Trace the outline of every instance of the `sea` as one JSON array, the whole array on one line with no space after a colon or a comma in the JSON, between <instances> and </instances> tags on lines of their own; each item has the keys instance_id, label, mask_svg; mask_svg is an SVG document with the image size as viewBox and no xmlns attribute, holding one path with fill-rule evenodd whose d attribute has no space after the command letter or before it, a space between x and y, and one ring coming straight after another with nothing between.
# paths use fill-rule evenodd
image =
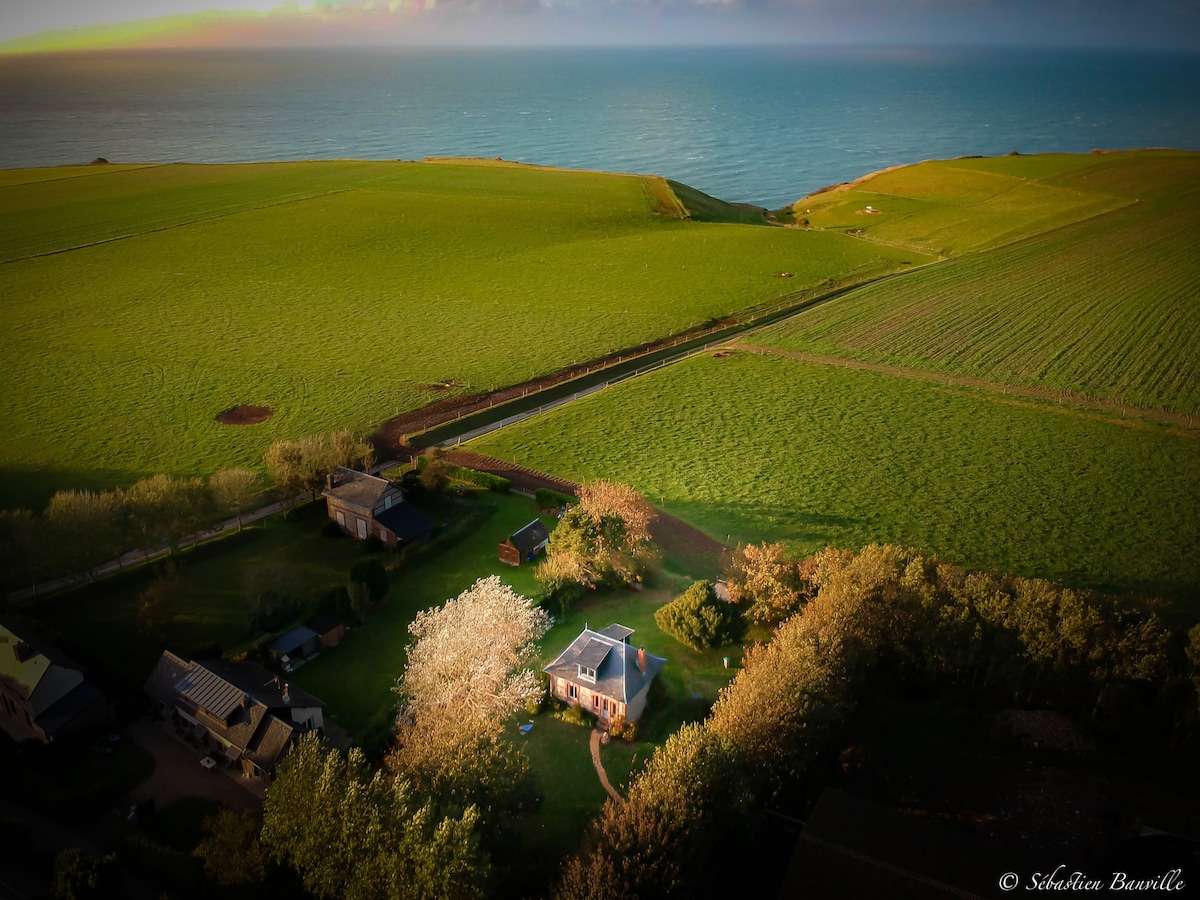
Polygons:
<instances>
[{"instance_id":1,"label":"sea","mask_svg":"<svg viewBox=\"0 0 1200 900\"><path fill-rule=\"evenodd\" d=\"M78 164L102 157L112 162L232 162L328 158L415 159L431 156L494 157L542 165L666 175L720 198L777 208L821 187L892 166L933 158L1157 147L1200 149L1200 56L1105 51L984 48L774 47L747 48L319 49L125 51L0 57L0 168Z\"/></svg>"}]
</instances>

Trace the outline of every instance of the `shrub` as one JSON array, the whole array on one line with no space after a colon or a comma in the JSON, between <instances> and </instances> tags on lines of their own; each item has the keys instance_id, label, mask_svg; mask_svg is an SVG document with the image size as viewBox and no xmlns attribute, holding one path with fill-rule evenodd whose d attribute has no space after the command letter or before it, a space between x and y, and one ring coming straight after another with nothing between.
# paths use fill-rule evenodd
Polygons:
<instances>
[{"instance_id":1,"label":"shrub","mask_svg":"<svg viewBox=\"0 0 1200 900\"><path fill-rule=\"evenodd\" d=\"M256 597L247 613L248 621L254 632L269 632L279 630L297 617L299 610L298 601L292 596L279 594L274 589L268 588Z\"/></svg>"},{"instance_id":2,"label":"shrub","mask_svg":"<svg viewBox=\"0 0 1200 900\"><path fill-rule=\"evenodd\" d=\"M596 720L595 716L588 712L578 705L570 705L560 712L555 713L555 717L569 724L585 727L593 727Z\"/></svg>"},{"instance_id":3,"label":"shrub","mask_svg":"<svg viewBox=\"0 0 1200 900\"><path fill-rule=\"evenodd\" d=\"M474 470L463 467L454 466L448 468L448 473L452 478L475 485L496 493L506 494L511 492L511 480L488 472Z\"/></svg>"},{"instance_id":4,"label":"shrub","mask_svg":"<svg viewBox=\"0 0 1200 900\"><path fill-rule=\"evenodd\" d=\"M536 505L542 508L559 508L570 505L577 502L576 498L569 494L546 488L540 488L535 491L535 501Z\"/></svg>"},{"instance_id":5,"label":"shrub","mask_svg":"<svg viewBox=\"0 0 1200 900\"><path fill-rule=\"evenodd\" d=\"M363 542L363 547L365 552L371 554L375 554L380 552L384 549L384 545L381 539L377 535L371 534Z\"/></svg>"},{"instance_id":6,"label":"shrub","mask_svg":"<svg viewBox=\"0 0 1200 900\"><path fill-rule=\"evenodd\" d=\"M365 558L357 561L351 566L349 574L349 581L351 585L358 584L365 585L368 591L368 595L371 603L377 603L386 595L389 588L389 581L387 572L382 563L376 558Z\"/></svg>"},{"instance_id":7,"label":"shrub","mask_svg":"<svg viewBox=\"0 0 1200 900\"><path fill-rule=\"evenodd\" d=\"M323 538L336 539L341 539L349 537L336 521L328 520L322 528L320 533Z\"/></svg>"},{"instance_id":8,"label":"shrub","mask_svg":"<svg viewBox=\"0 0 1200 900\"><path fill-rule=\"evenodd\" d=\"M655 612L655 621L662 630L693 649L702 650L725 645L737 639L741 623L740 614L734 605L720 600L716 595L712 585L706 581L697 581L680 596Z\"/></svg>"}]
</instances>

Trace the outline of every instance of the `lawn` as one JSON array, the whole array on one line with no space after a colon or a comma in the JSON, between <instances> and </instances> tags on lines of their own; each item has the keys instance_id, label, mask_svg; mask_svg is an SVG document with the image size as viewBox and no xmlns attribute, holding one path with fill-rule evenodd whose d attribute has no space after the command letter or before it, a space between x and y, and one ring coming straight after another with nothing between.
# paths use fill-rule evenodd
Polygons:
<instances>
[{"instance_id":1,"label":"lawn","mask_svg":"<svg viewBox=\"0 0 1200 900\"><path fill-rule=\"evenodd\" d=\"M681 220L657 214L649 179L525 167L384 162L329 162L232 166L95 167L7 174L0 188L0 335L6 428L0 438L0 506L41 506L58 487L102 489L150 474L206 475L231 464L258 468L270 442L346 427L367 433L396 414L451 395L431 388L453 380L459 393L490 390L665 335L834 279L861 280L925 257L828 233ZM251 427L221 426L213 417L238 403L271 407L273 419Z\"/></svg>"},{"instance_id":2,"label":"lawn","mask_svg":"<svg viewBox=\"0 0 1200 900\"><path fill-rule=\"evenodd\" d=\"M1179 601L1178 613L1194 618L1200 609L1200 442L1140 422L1122 424L1065 406L1037 405L1000 394L949 388L922 380L741 352L727 358L700 357L600 392L578 403L474 441L471 448L578 481L603 477L629 482L672 513L731 545L739 541L782 540L804 554L828 545L855 549L873 540L915 546L956 563Z\"/></svg>"}]
</instances>

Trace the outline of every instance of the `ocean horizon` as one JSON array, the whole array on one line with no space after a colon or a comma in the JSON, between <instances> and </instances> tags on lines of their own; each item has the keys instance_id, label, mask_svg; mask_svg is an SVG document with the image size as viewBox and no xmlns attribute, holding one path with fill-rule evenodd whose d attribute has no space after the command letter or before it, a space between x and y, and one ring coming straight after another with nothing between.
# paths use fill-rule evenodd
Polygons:
<instances>
[{"instance_id":1,"label":"ocean horizon","mask_svg":"<svg viewBox=\"0 0 1200 900\"><path fill-rule=\"evenodd\" d=\"M80 164L101 156L113 163L227 163L325 158L416 159L437 156L492 157L539 165L664 175L726 200L777 208L821 187L923 159L1160 147L1200 150L1200 56L1122 51L976 48L765 47L163 50L89 52L0 57L0 168Z\"/></svg>"}]
</instances>

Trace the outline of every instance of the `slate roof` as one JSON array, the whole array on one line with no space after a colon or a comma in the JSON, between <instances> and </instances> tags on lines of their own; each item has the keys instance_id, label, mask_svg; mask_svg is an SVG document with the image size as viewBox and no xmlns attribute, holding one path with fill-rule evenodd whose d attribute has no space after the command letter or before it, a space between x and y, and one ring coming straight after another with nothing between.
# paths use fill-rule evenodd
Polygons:
<instances>
[{"instance_id":1,"label":"slate roof","mask_svg":"<svg viewBox=\"0 0 1200 900\"><path fill-rule=\"evenodd\" d=\"M339 466L331 476L332 485L321 492L324 496L333 498L345 504L370 512L387 490L394 486L390 481L345 467Z\"/></svg>"},{"instance_id":2,"label":"slate roof","mask_svg":"<svg viewBox=\"0 0 1200 900\"><path fill-rule=\"evenodd\" d=\"M314 695L294 685L288 684L290 703L283 702L283 682L268 669L251 662L205 661L203 665L244 691L252 697L274 710L292 707L325 707L325 703Z\"/></svg>"},{"instance_id":3,"label":"slate roof","mask_svg":"<svg viewBox=\"0 0 1200 900\"><path fill-rule=\"evenodd\" d=\"M220 720L228 720L233 712L247 702L246 692L201 665L194 665L174 687L175 692L192 703L197 708Z\"/></svg>"},{"instance_id":4,"label":"slate roof","mask_svg":"<svg viewBox=\"0 0 1200 900\"><path fill-rule=\"evenodd\" d=\"M522 557L528 556L539 545L548 540L548 530L538 517L508 537L508 542L520 551Z\"/></svg>"},{"instance_id":5,"label":"slate roof","mask_svg":"<svg viewBox=\"0 0 1200 900\"><path fill-rule=\"evenodd\" d=\"M412 503L405 501L395 504L389 509L374 516L375 521L394 533L402 541L411 541L432 530L436 522Z\"/></svg>"},{"instance_id":6,"label":"slate roof","mask_svg":"<svg viewBox=\"0 0 1200 900\"><path fill-rule=\"evenodd\" d=\"M614 623L599 633L587 628L542 671L588 687L606 697L628 703L660 672L668 660L645 652L645 673L638 668L638 649L625 642L632 630ZM595 684L580 678L578 670L580 665L596 669L597 674ZM598 665L589 664L599 658ZM619 639L612 634L622 634Z\"/></svg>"}]
</instances>

